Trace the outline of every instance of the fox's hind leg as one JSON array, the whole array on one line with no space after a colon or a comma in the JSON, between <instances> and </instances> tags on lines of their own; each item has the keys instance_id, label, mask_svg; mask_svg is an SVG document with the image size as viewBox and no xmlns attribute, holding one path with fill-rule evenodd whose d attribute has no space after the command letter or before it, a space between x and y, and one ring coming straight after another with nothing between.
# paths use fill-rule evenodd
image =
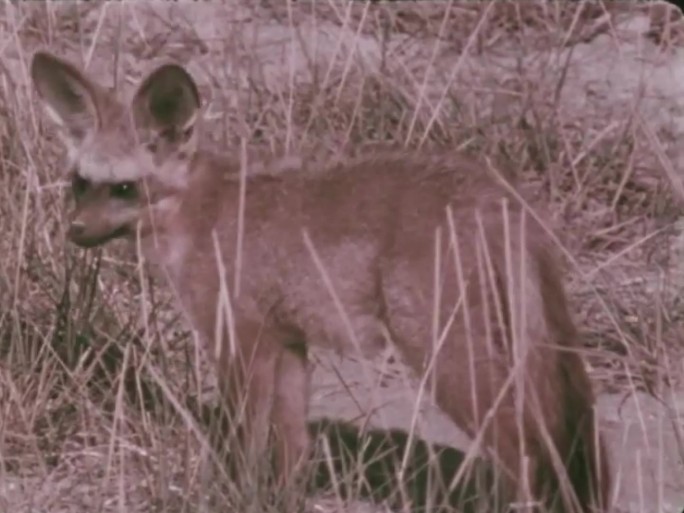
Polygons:
<instances>
[{"instance_id":1,"label":"fox's hind leg","mask_svg":"<svg viewBox=\"0 0 684 513\"><path fill-rule=\"evenodd\" d=\"M520 422L520 413L516 407L514 380L510 375L512 370L506 354L502 347L502 334L505 329L491 320L494 307L486 306L475 274L468 275L470 285L464 295L460 293L460 287L453 275L447 275L442 285L437 330L434 329L434 309L431 270L432 263L427 261L415 266L410 274L404 266L391 267L384 281L385 307L388 327L392 338L407 363L419 377L428 376L425 382L433 393L438 406L464 431L474 438L479 437L483 445L498 461L498 497L492 498L501 506L518 499L528 477L534 474L538 462L532 453L526 473L521 470L522 450L530 451L526 421Z\"/></svg>"}]
</instances>

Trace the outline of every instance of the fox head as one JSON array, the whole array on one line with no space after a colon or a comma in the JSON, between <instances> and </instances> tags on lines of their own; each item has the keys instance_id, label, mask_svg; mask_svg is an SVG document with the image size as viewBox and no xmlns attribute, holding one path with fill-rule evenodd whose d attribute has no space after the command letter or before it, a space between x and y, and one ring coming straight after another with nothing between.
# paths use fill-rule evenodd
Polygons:
<instances>
[{"instance_id":1,"label":"fox head","mask_svg":"<svg viewBox=\"0 0 684 513\"><path fill-rule=\"evenodd\" d=\"M88 78L75 66L46 52L40 51L34 54L31 65L32 81L49 115L57 124L68 151L68 172L76 205L69 217L68 238L81 247L93 247L118 237L134 235L138 228L146 230L145 224L154 208L169 207L187 185L189 165L197 150L197 125L200 108L200 99L195 81L184 68L175 64L165 64L150 73L141 83L130 102L123 103L113 93Z\"/></svg>"}]
</instances>

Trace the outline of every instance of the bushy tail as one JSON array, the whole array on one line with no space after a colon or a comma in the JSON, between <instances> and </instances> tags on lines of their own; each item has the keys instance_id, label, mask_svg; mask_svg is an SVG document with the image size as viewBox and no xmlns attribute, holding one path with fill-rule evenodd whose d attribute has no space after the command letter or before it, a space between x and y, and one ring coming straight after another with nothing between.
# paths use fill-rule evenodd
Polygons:
<instances>
[{"instance_id":1,"label":"bushy tail","mask_svg":"<svg viewBox=\"0 0 684 513\"><path fill-rule=\"evenodd\" d=\"M555 343L561 347L562 353L557 356L557 379L562 397L556 398L562 403L563 421L555 438L556 447L565 465L568 481L582 513L608 512L611 485L611 472L605 442L598 429L594 407L595 399L593 388L582 359L577 353L579 336L571 318L563 285L553 259L546 249L541 249L540 262L541 283L548 285L543 287L542 297L550 330ZM556 502L565 503L565 507L556 507L553 511L576 512L578 507L572 507L559 496ZM555 480L556 487L561 488L559 480ZM548 482L548 477L537 476Z\"/></svg>"},{"instance_id":2,"label":"bushy tail","mask_svg":"<svg viewBox=\"0 0 684 513\"><path fill-rule=\"evenodd\" d=\"M609 498L611 487L610 469L605 442L597 427L594 409L594 396L581 358L575 354L563 356L560 361L560 379L564 381L565 398L564 396L565 443L558 443L558 449L565 464L570 487L576 498L582 513L599 512L608 512ZM557 510L571 512L576 511L576 508L566 507Z\"/></svg>"}]
</instances>

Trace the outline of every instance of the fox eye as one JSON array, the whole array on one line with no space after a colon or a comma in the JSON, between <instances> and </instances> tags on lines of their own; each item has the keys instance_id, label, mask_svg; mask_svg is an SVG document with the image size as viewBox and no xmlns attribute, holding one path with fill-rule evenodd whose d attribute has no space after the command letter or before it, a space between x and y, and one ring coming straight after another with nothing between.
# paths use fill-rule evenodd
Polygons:
<instances>
[{"instance_id":1,"label":"fox eye","mask_svg":"<svg viewBox=\"0 0 684 513\"><path fill-rule=\"evenodd\" d=\"M116 183L110 186L110 195L116 198L121 199L134 199L137 195L137 191L135 182L129 181Z\"/></svg>"},{"instance_id":2,"label":"fox eye","mask_svg":"<svg viewBox=\"0 0 684 513\"><path fill-rule=\"evenodd\" d=\"M90 182L86 179L77 174L74 174L72 180L72 192L75 197L79 197L83 195L87 191L90 186Z\"/></svg>"}]
</instances>

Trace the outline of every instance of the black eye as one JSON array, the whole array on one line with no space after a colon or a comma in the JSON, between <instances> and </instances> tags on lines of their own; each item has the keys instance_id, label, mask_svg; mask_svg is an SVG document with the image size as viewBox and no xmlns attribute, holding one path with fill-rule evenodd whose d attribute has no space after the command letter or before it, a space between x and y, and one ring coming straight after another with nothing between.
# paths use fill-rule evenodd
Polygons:
<instances>
[{"instance_id":1,"label":"black eye","mask_svg":"<svg viewBox=\"0 0 684 513\"><path fill-rule=\"evenodd\" d=\"M116 198L121 199L134 199L137 195L137 191L135 182L128 181L126 182L121 182L114 184L110 185L110 195Z\"/></svg>"},{"instance_id":2,"label":"black eye","mask_svg":"<svg viewBox=\"0 0 684 513\"><path fill-rule=\"evenodd\" d=\"M77 174L74 174L72 180L72 192L77 198L83 195L87 191L90 186L90 182L86 179Z\"/></svg>"}]
</instances>

